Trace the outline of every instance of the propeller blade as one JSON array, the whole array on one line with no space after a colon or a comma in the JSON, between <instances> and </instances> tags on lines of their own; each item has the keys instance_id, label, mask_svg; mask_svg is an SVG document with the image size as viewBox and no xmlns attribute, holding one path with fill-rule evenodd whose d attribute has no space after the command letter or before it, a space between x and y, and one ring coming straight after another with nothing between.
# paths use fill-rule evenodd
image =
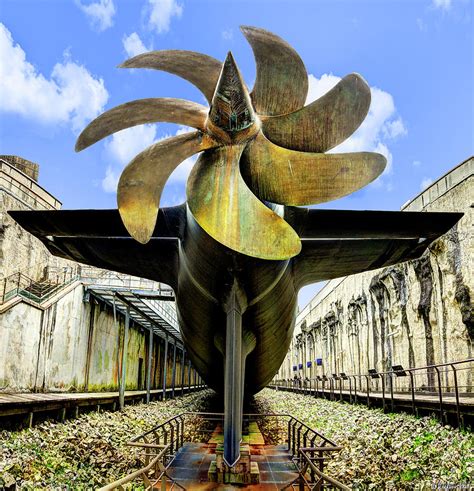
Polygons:
<instances>
[{"instance_id":1,"label":"propeller blade","mask_svg":"<svg viewBox=\"0 0 474 491\"><path fill-rule=\"evenodd\" d=\"M208 109L204 106L187 100L170 98L148 98L133 101L117 106L102 114L91 122L82 132L77 140L75 150L80 151L102 139L118 131L135 126L148 123L164 122L175 123L193 127L200 130L204 130Z\"/></svg>"},{"instance_id":2,"label":"propeller blade","mask_svg":"<svg viewBox=\"0 0 474 491\"><path fill-rule=\"evenodd\" d=\"M208 101L211 102L219 75L223 64L218 60L207 55L191 51L181 50L163 50L161 51L152 51L138 55L126 61L118 66L121 68L147 68L165 71L181 77L187 80L198 88L205 96Z\"/></svg>"},{"instance_id":3,"label":"propeller blade","mask_svg":"<svg viewBox=\"0 0 474 491\"><path fill-rule=\"evenodd\" d=\"M297 152L280 147L270 142L260 133L252 142L248 144L242 156L241 167L242 176L252 191L261 199L280 204L298 206L325 202L343 197L367 185L382 173L386 164L385 156L375 153L367 152L336 154Z\"/></svg>"},{"instance_id":4,"label":"propeller blade","mask_svg":"<svg viewBox=\"0 0 474 491\"><path fill-rule=\"evenodd\" d=\"M249 26L241 26L241 30L252 48L256 62L256 81L251 95L256 112L263 115L274 115L285 114L299 109L304 106L308 89L308 76L303 62L295 50L285 41L269 31Z\"/></svg>"},{"instance_id":5,"label":"propeller blade","mask_svg":"<svg viewBox=\"0 0 474 491\"><path fill-rule=\"evenodd\" d=\"M199 225L214 239L232 250L249 256L271 260L285 260L297 255L301 249L301 243L297 234L282 218L267 207L251 192L240 175L239 162L244 145L234 145L221 147L204 152L199 158L190 175L187 186L188 206Z\"/></svg>"},{"instance_id":6,"label":"propeller blade","mask_svg":"<svg viewBox=\"0 0 474 491\"><path fill-rule=\"evenodd\" d=\"M160 141L152 145L136 156L126 167L122 173L118 184L117 197L119 211L123 222L130 235L138 241L144 244L148 242L154 230L157 217L160 199L163 188L169 176L178 165L186 159L196 153L214 146L215 142L200 132L191 132Z\"/></svg>"},{"instance_id":7,"label":"propeller blade","mask_svg":"<svg viewBox=\"0 0 474 491\"><path fill-rule=\"evenodd\" d=\"M342 79L336 86L323 96L307 106L290 114L266 118L262 123L262 131L269 140L278 145L293 150L313 152L325 152L346 140L362 123L368 112L371 99L370 88L362 77L357 74L350 74Z\"/></svg>"}]
</instances>

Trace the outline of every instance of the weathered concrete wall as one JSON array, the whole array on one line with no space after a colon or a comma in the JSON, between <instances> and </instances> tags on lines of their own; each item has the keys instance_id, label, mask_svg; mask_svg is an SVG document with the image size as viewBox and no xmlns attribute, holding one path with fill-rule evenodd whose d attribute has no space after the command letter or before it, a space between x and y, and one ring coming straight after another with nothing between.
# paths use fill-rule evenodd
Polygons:
<instances>
[{"instance_id":1,"label":"weathered concrete wall","mask_svg":"<svg viewBox=\"0 0 474 491\"><path fill-rule=\"evenodd\" d=\"M51 256L41 242L23 229L9 217L6 210L47 210L58 209L62 206L58 200L37 184L35 177L38 171L33 169L30 176L19 170L12 164L0 158L0 278L6 278L15 273L21 272L35 280L41 279L47 266L59 267L64 266L71 266L73 262ZM23 171L29 168L22 168Z\"/></svg>"},{"instance_id":2,"label":"weathered concrete wall","mask_svg":"<svg viewBox=\"0 0 474 491\"><path fill-rule=\"evenodd\" d=\"M69 286L65 284L57 297L39 304L28 303L23 300L19 303L3 304L4 311L0 316L0 390L17 391L27 390L38 391L63 390L91 391L118 390L125 319L123 315L118 314L115 321L111 306L92 297L84 302L84 286L77 281ZM15 279L19 272L36 281L44 279L46 272L55 268L75 270L76 263L51 256L41 242L25 231L9 217L5 211L15 209L27 209L52 210L61 208L61 203L37 183L38 165L18 157L0 156L0 303L4 299L3 293L15 288ZM149 331L131 321L126 348L126 379L125 384L127 389L145 389L149 343ZM151 388L163 388L165 341L154 333L151 369ZM168 348L166 386L172 387L173 345L170 341ZM182 382L182 356L181 347L177 350L175 384L177 388ZM104 271L88 267L92 276L108 285L114 278L103 276ZM124 283L138 289L144 287L137 278L123 277ZM189 382L188 361L185 356L186 373L185 384Z\"/></svg>"},{"instance_id":3,"label":"weathered concrete wall","mask_svg":"<svg viewBox=\"0 0 474 491\"><path fill-rule=\"evenodd\" d=\"M366 374L368 370L387 371L393 366L418 367L467 359L471 357L474 337L473 294L473 269L474 259L472 233L473 214L472 205L474 193L473 178L474 159L471 158L453 170L404 207L405 211L459 211L465 214L455 227L431 245L426 253L420 259L395 266L330 281L298 316L294 339L289 353L276 378L287 379L297 376L313 378L317 375L345 374ZM434 372L417 376L415 383L418 389L434 385ZM471 372L460 372L460 384L472 390ZM443 384L452 386L452 375L445 370L443 374ZM321 366L316 364L317 359L322 361Z\"/></svg>"},{"instance_id":4,"label":"weathered concrete wall","mask_svg":"<svg viewBox=\"0 0 474 491\"><path fill-rule=\"evenodd\" d=\"M91 391L117 390L125 319L123 315L117 315L115 323L111 307L92 298L88 303L84 301L84 286L79 283L55 303L44 309L22 302L17 304L0 316L0 389L11 391L52 391L56 390ZM131 321L126 349L126 389L145 389L148 354L149 331ZM164 347L165 341L154 333L151 380L152 388L163 388ZM169 341L167 361L167 387L172 387L173 344ZM177 350L175 387L181 384L181 367L182 355L180 345ZM186 370L186 384L189 375Z\"/></svg>"},{"instance_id":5,"label":"weathered concrete wall","mask_svg":"<svg viewBox=\"0 0 474 491\"><path fill-rule=\"evenodd\" d=\"M37 182L39 177L39 164L30 161L21 157L13 155L0 155L0 160L4 161L20 171L27 176Z\"/></svg>"}]
</instances>

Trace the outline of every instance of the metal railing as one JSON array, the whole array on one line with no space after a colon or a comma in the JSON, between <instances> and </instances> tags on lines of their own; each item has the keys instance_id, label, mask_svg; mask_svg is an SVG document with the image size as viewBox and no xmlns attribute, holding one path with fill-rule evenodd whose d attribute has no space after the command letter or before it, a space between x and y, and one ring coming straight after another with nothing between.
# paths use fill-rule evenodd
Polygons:
<instances>
[{"instance_id":1,"label":"metal railing","mask_svg":"<svg viewBox=\"0 0 474 491\"><path fill-rule=\"evenodd\" d=\"M18 272L3 278L0 282L0 305L15 297L19 296L37 303L42 303L53 295L64 286L70 283L75 279L68 275L64 275L64 278L53 278L55 279L44 278L40 280L35 280L22 272Z\"/></svg>"},{"instance_id":2,"label":"metal railing","mask_svg":"<svg viewBox=\"0 0 474 491\"><path fill-rule=\"evenodd\" d=\"M99 489L99 491L109 491L117 489L124 490L124 485L130 483L136 479L142 478L146 490L156 489L157 484L161 484L161 489L166 491L166 487L167 480L171 481L171 487L168 489L172 489L175 485L184 490L185 488L181 486L169 477L167 473L168 464L167 463L167 457L170 445L162 445L144 444L142 445L135 445L143 449L147 457L148 463L142 468L130 474ZM152 452L159 450L158 454ZM152 456L151 461L149 456Z\"/></svg>"},{"instance_id":3,"label":"metal railing","mask_svg":"<svg viewBox=\"0 0 474 491\"><path fill-rule=\"evenodd\" d=\"M6 277L0 279L0 305L17 296L20 296L36 303L40 304L48 299L62 288L76 281L81 281L82 283L141 291L153 291L164 297L168 296L173 300L175 292L167 285L150 280L83 265L75 265L63 267L49 266L43 268L42 278L34 279L37 275L27 272L16 272ZM154 309L158 309L166 320L174 319L173 314L155 300L149 300Z\"/></svg>"},{"instance_id":4,"label":"metal railing","mask_svg":"<svg viewBox=\"0 0 474 491\"><path fill-rule=\"evenodd\" d=\"M291 487L297 484L300 491L306 489L319 491L327 484L333 488L345 491L349 491L352 489L324 472L324 456L322 456L322 447L309 447L307 448L300 448L299 452L298 477L293 481L284 487L282 491ZM341 447L330 448L324 447L324 451L341 451Z\"/></svg>"},{"instance_id":5,"label":"metal railing","mask_svg":"<svg viewBox=\"0 0 474 491\"><path fill-rule=\"evenodd\" d=\"M154 291L159 292L164 296L173 296L173 291L168 285L147 279L107 270L96 268L92 266L78 265L63 267L48 266L46 272L47 276L52 279L63 276L66 272L78 279L87 284L94 284L115 287L121 287L125 289L133 290Z\"/></svg>"},{"instance_id":6,"label":"metal railing","mask_svg":"<svg viewBox=\"0 0 474 491\"><path fill-rule=\"evenodd\" d=\"M155 474L155 484L159 482L164 486L166 479L171 479L166 472L180 448L187 442L195 442L208 443L217 426L224 424L224 413L202 412L185 412L175 416L132 439L127 445L146 450L142 455L144 467L102 488L102 491L115 489L140 477L144 478L153 467L158 465L159 474ZM290 414L284 413L245 413L243 417L243 428L255 421L261 427L270 423L271 427L270 433L273 440L286 442L289 456L294 463L298 477L291 483L287 487L297 482L302 490L306 486L312 489L322 489L323 483L329 483L337 489L350 489L341 483L327 475L324 471L328 459L335 453L341 450L334 442ZM157 459L156 449L160 449L160 459ZM180 485L172 480L172 484ZM145 480L145 486L149 485Z\"/></svg>"},{"instance_id":7,"label":"metal railing","mask_svg":"<svg viewBox=\"0 0 474 491\"><path fill-rule=\"evenodd\" d=\"M461 403L474 404L474 393L472 389L472 381L474 374L474 357L465 360L413 368L395 367L391 370L378 372L374 370L367 374L347 375L343 373L330 376L325 375L304 379L281 379L273 381L272 386L299 392L333 400L347 400L351 403L365 402L369 407L375 402L375 398L381 398L384 412L389 408L393 412L396 404L403 400L407 400L413 414L417 414L417 407L422 403L436 402L437 406L436 413L440 420L444 422L447 409L447 405L454 405L458 425L463 426ZM461 375L465 383L460 382Z\"/></svg>"}]
</instances>

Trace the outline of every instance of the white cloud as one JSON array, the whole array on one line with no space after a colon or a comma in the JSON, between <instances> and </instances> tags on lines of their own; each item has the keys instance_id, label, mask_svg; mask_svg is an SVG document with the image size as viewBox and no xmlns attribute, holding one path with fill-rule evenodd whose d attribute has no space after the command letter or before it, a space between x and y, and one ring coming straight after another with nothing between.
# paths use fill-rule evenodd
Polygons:
<instances>
[{"instance_id":1,"label":"white cloud","mask_svg":"<svg viewBox=\"0 0 474 491\"><path fill-rule=\"evenodd\" d=\"M222 34L222 38L225 40L229 40L233 39L233 31L230 27L230 29L223 30L221 34Z\"/></svg>"},{"instance_id":2,"label":"white cloud","mask_svg":"<svg viewBox=\"0 0 474 491\"><path fill-rule=\"evenodd\" d=\"M25 53L19 44L15 44L11 34L5 26L0 23L0 75L1 111L14 113L46 123L70 123L74 131L82 129L86 122L98 115L103 109L108 99L108 93L104 85L103 80L94 78L86 68L71 61L67 56L63 62L55 65L49 79L37 71L33 65L27 61Z\"/></svg>"},{"instance_id":3,"label":"white cloud","mask_svg":"<svg viewBox=\"0 0 474 491\"><path fill-rule=\"evenodd\" d=\"M148 0L148 4L149 18L148 22L150 29L154 30L158 33L163 33L169 31L171 19L173 17L181 17L184 8L175 0Z\"/></svg>"},{"instance_id":4,"label":"white cloud","mask_svg":"<svg viewBox=\"0 0 474 491\"><path fill-rule=\"evenodd\" d=\"M106 174L102 181L102 187L106 192L115 193L117 189L119 174L113 167L114 166L109 165L106 170Z\"/></svg>"},{"instance_id":5,"label":"white cloud","mask_svg":"<svg viewBox=\"0 0 474 491\"><path fill-rule=\"evenodd\" d=\"M124 36L122 40L123 46L126 52L129 57L133 57L143 53L149 51L149 50L144 44L139 36L136 32L134 32L128 36Z\"/></svg>"},{"instance_id":6,"label":"white cloud","mask_svg":"<svg viewBox=\"0 0 474 491\"><path fill-rule=\"evenodd\" d=\"M368 115L356 132L350 137L332 150L330 152L348 152L371 151L383 154L387 159L387 165L384 175L392 173L392 155L389 149L390 142L396 138L407 134L406 128L401 117L397 115L396 109L392 95L376 87L371 87L371 103ZM337 84L342 79L332 74L324 74L319 78L309 74L309 87L307 103L311 102L323 95ZM391 183L386 183L380 178L373 184L377 187L391 188Z\"/></svg>"},{"instance_id":7,"label":"white cloud","mask_svg":"<svg viewBox=\"0 0 474 491\"><path fill-rule=\"evenodd\" d=\"M421 32L426 32L428 28L427 25L422 18L417 18L416 20L418 28Z\"/></svg>"},{"instance_id":8,"label":"white cloud","mask_svg":"<svg viewBox=\"0 0 474 491\"><path fill-rule=\"evenodd\" d=\"M429 187L433 182L433 179L430 177L424 177L421 182L420 185L420 190L422 191Z\"/></svg>"},{"instance_id":9,"label":"white cloud","mask_svg":"<svg viewBox=\"0 0 474 491\"><path fill-rule=\"evenodd\" d=\"M435 8L446 11L450 9L451 8L452 0L432 0L432 6Z\"/></svg>"},{"instance_id":10,"label":"white cloud","mask_svg":"<svg viewBox=\"0 0 474 491\"><path fill-rule=\"evenodd\" d=\"M400 117L396 119L389 121L384 125L383 129L385 136L391 139L395 139L399 136L404 136L408 133L401 118Z\"/></svg>"},{"instance_id":11,"label":"white cloud","mask_svg":"<svg viewBox=\"0 0 474 491\"><path fill-rule=\"evenodd\" d=\"M412 164L414 165L412 166L419 167L421 165L421 161L417 160L414 160Z\"/></svg>"},{"instance_id":12,"label":"white cloud","mask_svg":"<svg viewBox=\"0 0 474 491\"><path fill-rule=\"evenodd\" d=\"M101 0L87 4L83 4L80 0L76 0L77 5L87 16L92 26L100 32L110 28L113 24L113 18L115 14L115 8L113 0Z\"/></svg>"}]
</instances>

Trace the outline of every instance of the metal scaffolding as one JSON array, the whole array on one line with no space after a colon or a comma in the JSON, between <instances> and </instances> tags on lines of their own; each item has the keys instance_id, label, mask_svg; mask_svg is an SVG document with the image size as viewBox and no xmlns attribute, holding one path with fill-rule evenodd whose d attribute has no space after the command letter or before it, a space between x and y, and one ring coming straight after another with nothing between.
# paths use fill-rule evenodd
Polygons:
<instances>
[{"instance_id":1,"label":"metal scaffolding","mask_svg":"<svg viewBox=\"0 0 474 491\"><path fill-rule=\"evenodd\" d=\"M174 306L174 294L172 289L168 288L162 289L135 289L131 286L107 284L85 284L84 300L89 302L93 298L110 306L114 312L114 320L120 314L126 319L125 327L120 344L122 347L121 352L119 394L120 406L123 407L126 375L125 350L128 328L131 320L149 332L148 356L146 374L147 403L150 401L153 334L164 340L165 345L164 364L162 375L162 399L166 399L167 383L167 370L168 344L173 343L172 372L172 396L174 396L174 388L176 377L176 350L180 348L182 355L182 374L185 370L184 361L184 347ZM188 368L190 380L191 365L190 360Z\"/></svg>"}]
</instances>

